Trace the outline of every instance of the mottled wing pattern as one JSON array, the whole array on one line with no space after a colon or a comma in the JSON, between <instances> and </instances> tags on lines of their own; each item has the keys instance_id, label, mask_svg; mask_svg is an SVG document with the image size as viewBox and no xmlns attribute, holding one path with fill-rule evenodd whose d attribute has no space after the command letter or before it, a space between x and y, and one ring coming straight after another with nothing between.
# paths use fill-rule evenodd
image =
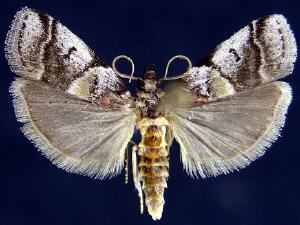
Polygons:
<instances>
[{"instance_id":1,"label":"mottled wing pattern","mask_svg":"<svg viewBox=\"0 0 300 225\"><path fill-rule=\"evenodd\" d=\"M254 21L236 33L218 46L207 56L202 60L192 69L190 74L184 80L186 85L195 95L210 98L217 98L227 96L246 89L255 87L259 85L277 80L291 73L296 59L297 51L295 39L290 27L285 18L281 15L270 15Z\"/></svg>"},{"instance_id":2,"label":"mottled wing pattern","mask_svg":"<svg viewBox=\"0 0 300 225\"><path fill-rule=\"evenodd\" d=\"M28 8L24 8L17 13L7 36L5 52L9 63L13 71L23 78L17 78L11 87L11 92L14 98L15 109L19 121L24 123L23 131L28 138L33 141L42 152L59 167L63 168L69 171L100 178L114 175L120 171L123 165L125 149L133 133L135 124L135 113L130 111L131 95L122 82L111 69L100 59L76 36L65 27L49 16Z\"/></svg>"},{"instance_id":3,"label":"mottled wing pattern","mask_svg":"<svg viewBox=\"0 0 300 225\"><path fill-rule=\"evenodd\" d=\"M32 79L39 80L51 86L68 92L86 100L90 100L110 106L122 105L130 103L130 94L120 79L115 74L111 68L107 66L103 60L97 57L93 51L89 49L86 44L64 26L49 16L32 9L24 8L16 14L15 18L7 35L5 51L9 63L12 69L17 75Z\"/></svg>"},{"instance_id":4,"label":"mottled wing pattern","mask_svg":"<svg viewBox=\"0 0 300 225\"><path fill-rule=\"evenodd\" d=\"M176 105L169 112L175 139L180 143L182 160L185 168L190 175L214 176L244 167L263 154L272 142L276 140L284 123L287 110L291 100L291 90L288 84L281 82L270 83L291 73L293 69L297 53L295 38L285 18L281 15L271 15L256 20L219 45L214 51L202 60L197 66L192 68L183 81L184 88L191 93L185 92L183 99L188 104Z\"/></svg>"},{"instance_id":5,"label":"mottled wing pattern","mask_svg":"<svg viewBox=\"0 0 300 225\"><path fill-rule=\"evenodd\" d=\"M284 124L286 112L291 100L291 88L286 82L275 82L257 87L252 90L246 91L214 101L212 101L200 107L186 108L177 108L170 111L172 131L181 148L181 157L185 169L190 175L195 176L199 175L204 178L208 176L215 176L245 167L255 159L264 154L265 150L277 139L280 131Z\"/></svg>"}]
</instances>

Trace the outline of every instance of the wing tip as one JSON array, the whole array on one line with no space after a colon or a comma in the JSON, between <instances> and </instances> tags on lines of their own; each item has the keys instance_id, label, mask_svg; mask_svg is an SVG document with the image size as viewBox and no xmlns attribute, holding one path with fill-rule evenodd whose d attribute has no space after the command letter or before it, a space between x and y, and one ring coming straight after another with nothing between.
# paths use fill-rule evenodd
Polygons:
<instances>
[{"instance_id":1,"label":"wing tip","mask_svg":"<svg viewBox=\"0 0 300 225\"><path fill-rule=\"evenodd\" d=\"M280 34L282 35L282 39L284 44L284 48L286 52L284 53L283 62L285 68L283 68L282 77L286 76L292 73L293 71L297 56L297 45L296 41L295 36L286 17L284 15L280 14L274 14L269 17L270 19L269 23L270 23L272 27L278 27L278 32L280 29Z\"/></svg>"},{"instance_id":2,"label":"wing tip","mask_svg":"<svg viewBox=\"0 0 300 225\"><path fill-rule=\"evenodd\" d=\"M24 27L25 21L24 23L25 17L29 13L37 13L37 11L26 6L24 7L23 7L14 15L14 19L12 21L6 36L4 44L4 49L5 57L7 60L11 70L13 72L20 76L26 76L28 72L24 70L24 67L20 56L18 51L20 39L21 37L20 33L22 30L22 26L24 26L23 30L24 28L25 30L26 24Z\"/></svg>"}]
</instances>

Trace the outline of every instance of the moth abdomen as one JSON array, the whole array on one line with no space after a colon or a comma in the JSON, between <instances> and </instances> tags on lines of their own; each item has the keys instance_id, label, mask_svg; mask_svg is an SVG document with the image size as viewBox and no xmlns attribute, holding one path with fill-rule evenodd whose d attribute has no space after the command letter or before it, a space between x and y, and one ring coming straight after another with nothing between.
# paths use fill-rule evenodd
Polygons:
<instances>
[{"instance_id":1,"label":"moth abdomen","mask_svg":"<svg viewBox=\"0 0 300 225\"><path fill-rule=\"evenodd\" d=\"M148 211L154 220L161 218L163 210L164 202L164 191L167 186L167 179L169 175L169 161L168 157L169 153L168 144L169 143L168 139L167 128L168 130L167 121L162 117L153 119L144 118L140 123L140 128L142 136L141 142L139 145L139 149L138 153L140 157L139 168L139 178L142 183L142 188L145 195L145 200Z\"/></svg>"},{"instance_id":2,"label":"moth abdomen","mask_svg":"<svg viewBox=\"0 0 300 225\"><path fill-rule=\"evenodd\" d=\"M145 194L145 199L146 205L148 209L149 214L155 219L161 219L164 203L164 189L167 188L167 179L169 175L169 165L167 153L167 150L160 148L158 152L156 148L150 148L148 149L143 149L144 154L145 152L149 153L144 156L143 152L140 156L139 171L139 176L142 183L142 188ZM146 157L151 156L151 158ZM163 152L163 154L160 153Z\"/></svg>"}]
</instances>

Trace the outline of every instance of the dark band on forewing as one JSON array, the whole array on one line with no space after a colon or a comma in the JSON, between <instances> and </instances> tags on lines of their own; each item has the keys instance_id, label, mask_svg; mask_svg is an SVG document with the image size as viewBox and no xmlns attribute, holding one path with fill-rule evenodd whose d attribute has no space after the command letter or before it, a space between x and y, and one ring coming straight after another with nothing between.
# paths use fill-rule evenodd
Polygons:
<instances>
[{"instance_id":1,"label":"dark band on forewing","mask_svg":"<svg viewBox=\"0 0 300 225\"><path fill-rule=\"evenodd\" d=\"M277 55L277 60L272 57L274 53L274 49L270 48L270 43L268 43L269 41L266 37L266 36L268 25L267 23L271 16L267 16L261 18L256 21L253 21L256 23L257 31L256 30L257 36L257 42L260 43L261 49L262 49L265 56L264 58L265 62L264 68L266 72L269 76L270 76L274 75L272 73L268 74L268 70L271 71L276 70L280 70L280 69L282 65L282 61L278 59L283 59L285 56L285 42L282 29L280 27L281 23L277 20L275 20L275 21L279 28L273 30L273 32L277 31L277 36L280 37L278 42L276 43L276 47L281 50L280 54L278 55Z\"/></svg>"},{"instance_id":2,"label":"dark band on forewing","mask_svg":"<svg viewBox=\"0 0 300 225\"><path fill-rule=\"evenodd\" d=\"M74 45L66 50L67 54L63 54L63 46L59 46L58 41L59 43L58 37L59 33L58 28L58 23L53 19L50 36L50 41L45 45L44 50L43 62L45 66L45 70L41 80L51 85L52 86L60 88L62 90L67 90L71 83L78 78L79 78L90 68L97 66L102 66L106 67L106 63L102 61L89 49L90 56L92 57L90 61L85 63L84 68L75 68L73 69L69 67L76 67L75 62L72 66L72 54L76 54L77 49Z\"/></svg>"},{"instance_id":3,"label":"dark band on forewing","mask_svg":"<svg viewBox=\"0 0 300 225\"><path fill-rule=\"evenodd\" d=\"M252 22L248 25L249 33L249 34L244 47L241 54L241 60L242 64L239 67L236 73L236 82L238 87L239 88L235 89L239 91L249 87L257 86L261 84L261 79L260 70L262 62L263 62L262 57L261 50L256 41L256 35L255 28Z\"/></svg>"},{"instance_id":4,"label":"dark band on forewing","mask_svg":"<svg viewBox=\"0 0 300 225\"><path fill-rule=\"evenodd\" d=\"M8 61L12 69L17 75L41 81L50 86L57 89L63 90L82 99L96 101L98 100L108 106L120 106L129 105L131 100L131 96L119 77L115 75L112 69L108 67L104 61L96 56L94 52L81 40L64 26L55 20L50 16L28 8L24 8L17 13L7 36L5 51Z\"/></svg>"},{"instance_id":5,"label":"dark band on forewing","mask_svg":"<svg viewBox=\"0 0 300 225\"><path fill-rule=\"evenodd\" d=\"M198 63L196 67L207 67L211 69L211 74L217 71L219 75L227 80L234 87L235 91L241 91L246 89L255 87L263 83L270 82L281 78L291 73L293 69L297 52L295 38L285 18L281 15L270 15L258 19L249 24L231 37L219 45L209 54ZM192 75L185 78L184 81L197 83L195 75ZM187 87L191 86L195 89L199 89L199 87L192 85L187 85Z\"/></svg>"},{"instance_id":6,"label":"dark band on forewing","mask_svg":"<svg viewBox=\"0 0 300 225\"><path fill-rule=\"evenodd\" d=\"M257 71L259 74L259 70L262 62L261 63L262 54L261 50L256 41L257 38L256 37L257 31L255 30L256 28L254 24L256 23L254 22L253 22L248 25L250 30L250 34L249 39L250 37L249 43L253 47L253 51L255 56L253 56L259 60L256 60L255 62L255 66L257 69L256 73Z\"/></svg>"},{"instance_id":7,"label":"dark band on forewing","mask_svg":"<svg viewBox=\"0 0 300 225\"><path fill-rule=\"evenodd\" d=\"M18 53L21 55L22 54L21 49L22 49L21 44L22 46L23 33L26 27L26 23L24 22L23 21L21 28L18 39L19 39L18 46ZM22 57L21 60L22 64L24 67L25 63L23 59Z\"/></svg>"},{"instance_id":8,"label":"dark band on forewing","mask_svg":"<svg viewBox=\"0 0 300 225\"><path fill-rule=\"evenodd\" d=\"M43 81L52 86L65 91L73 81L80 77L91 68L98 66L107 67L106 63L97 57L94 52L87 47L78 37L73 34L66 28L49 16L32 9L26 8L17 13L7 37L5 50L7 58L14 72L21 76L29 77Z\"/></svg>"}]
</instances>

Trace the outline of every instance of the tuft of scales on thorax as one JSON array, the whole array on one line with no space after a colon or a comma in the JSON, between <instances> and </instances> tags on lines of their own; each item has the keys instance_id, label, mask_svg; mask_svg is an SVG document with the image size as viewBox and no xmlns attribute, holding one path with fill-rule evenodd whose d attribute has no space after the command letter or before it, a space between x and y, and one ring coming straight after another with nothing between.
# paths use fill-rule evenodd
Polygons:
<instances>
[{"instance_id":1,"label":"tuft of scales on thorax","mask_svg":"<svg viewBox=\"0 0 300 225\"><path fill-rule=\"evenodd\" d=\"M141 84L140 85L139 90L136 95L135 104L136 108L140 111L140 118L157 118L164 115L164 111L159 108L159 103L161 102L161 98L166 94L158 87L158 81L155 79L145 79L143 83Z\"/></svg>"}]
</instances>

